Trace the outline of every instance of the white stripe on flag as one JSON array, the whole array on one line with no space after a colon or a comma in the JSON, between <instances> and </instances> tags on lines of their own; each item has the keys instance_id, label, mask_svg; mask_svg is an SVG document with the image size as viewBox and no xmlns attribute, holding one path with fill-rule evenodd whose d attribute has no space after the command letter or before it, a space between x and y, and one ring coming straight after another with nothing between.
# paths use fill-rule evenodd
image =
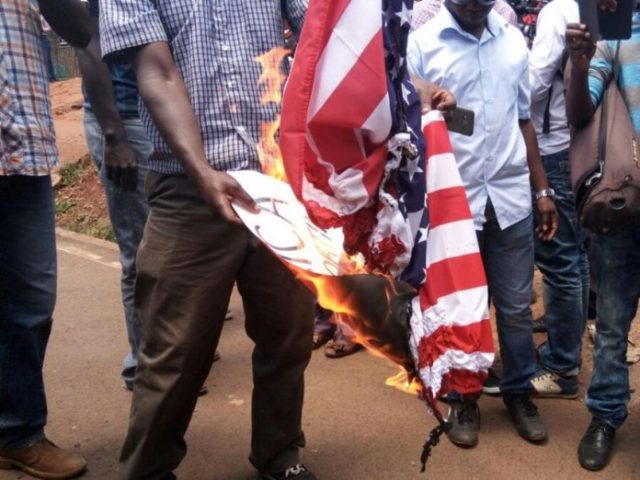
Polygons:
<instances>
[{"instance_id":1,"label":"white stripe on flag","mask_svg":"<svg viewBox=\"0 0 640 480\"><path fill-rule=\"evenodd\" d=\"M335 27L316 65L316 72L307 119L311 120L316 114L358 61L363 51L375 36L382 28L380 5L376 8L371 4L371 0L351 0Z\"/></svg>"},{"instance_id":2,"label":"white stripe on flag","mask_svg":"<svg viewBox=\"0 0 640 480\"><path fill-rule=\"evenodd\" d=\"M474 352L469 354L459 350L450 349L443 352L441 356L437 358L431 367L425 367L420 370L420 374L423 381L435 396L439 392L442 387L442 378L452 370L463 370L476 373L481 371L485 371L492 366L494 359L494 353L478 352Z\"/></svg>"},{"instance_id":3,"label":"white stripe on flag","mask_svg":"<svg viewBox=\"0 0 640 480\"><path fill-rule=\"evenodd\" d=\"M454 187L459 187L463 185L461 177L453 153L444 153L429 157L427 168L427 192L432 193L439 190Z\"/></svg>"},{"instance_id":4,"label":"white stripe on flag","mask_svg":"<svg viewBox=\"0 0 640 480\"><path fill-rule=\"evenodd\" d=\"M474 224L472 219L465 219L440 225L429 230L427 254L427 268L440 261L452 258L479 252L476 233L474 229Z\"/></svg>"},{"instance_id":5,"label":"white stripe on flag","mask_svg":"<svg viewBox=\"0 0 640 480\"><path fill-rule=\"evenodd\" d=\"M389 95L387 93L382 100L362 126L361 128L368 133L369 140L374 143L378 144L384 142L387 138L390 132L392 124L389 99Z\"/></svg>"},{"instance_id":6,"label":"white stripe on flag","mask_svg":"<svg viewBox=\"0 0 640 480\"><path fill-rule=\"evenodd\" d=\"M457 291L453 293L439 298L436 304L428 308L420 314L420 301L417 296L412 302L413 315L421 318L412 319L412 326L420 330L420 336L429 337L442 326L457 327L466 327L485 320L489 318L486 290L485 286Z\"/></svg>"}]
</instances>

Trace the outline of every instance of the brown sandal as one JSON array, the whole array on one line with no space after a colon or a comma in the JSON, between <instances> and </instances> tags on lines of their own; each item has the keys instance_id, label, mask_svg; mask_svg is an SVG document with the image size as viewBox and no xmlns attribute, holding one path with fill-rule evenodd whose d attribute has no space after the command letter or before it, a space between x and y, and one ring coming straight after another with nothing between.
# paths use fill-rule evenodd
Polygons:
<instances>
[{"instance_id":1,"label":"brown sandal","mask_svg":"<svg viewBox=\"0 0 640 480\"><path fill-rule=\"evenodd\" d=\"M347 340L340 339L342 340L333 340L329 341L325 347L324 353L326 357L331 358L341 358L355 353L365 348L361 345Z\"/></svg>"}]
</instances>

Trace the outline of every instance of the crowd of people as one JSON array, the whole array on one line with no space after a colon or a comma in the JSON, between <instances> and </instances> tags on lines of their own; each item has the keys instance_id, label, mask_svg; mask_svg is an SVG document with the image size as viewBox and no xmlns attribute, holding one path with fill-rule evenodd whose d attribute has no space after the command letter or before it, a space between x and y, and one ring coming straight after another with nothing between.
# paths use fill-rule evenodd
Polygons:
<instances>
[{"instance_id":1,"label":"crowd of people","mask_svg":"<svg viewBox=\"0 0 640 480\"><path fill-rule=\"evenodd\" d=\"M48 24L76 50L83 80L86 140L102 181L122 266L122 301L130 348L122 369L123 384L133 394L129 427L120 458L120 479L170 479L186 453L185 433L213 362L234 284L242 295L247 334L254 341L251 461L264 480L316 479L301 462L298 452L305 442L301 424L305 371L313 349L326 344L325 353L335 359L360 350L347 329L335 325L306 288L241 223L231 206L232 201L254 210L254 202L227 171L261 169L256 147L264 108L278 109L277 104L259 108L258 66L251 59L284 42L285 23L295 37L301 30L308 1L261 2L88 0L88 8L79 0L2 0L0 14L0 469L16 468L39 478L71 479L86 470L86 459L57 446L45 436L47 409L42 369L56 300L55 208L50 176L58 163L48 92L51 70L42 41ZM640 295L640 224L604 235L583 230L572 190L569 157L573 133L591 121L610 81L618 81L637 135L640 131L639 58L640 12L636 6L631 40L594 42L580 17L576 0L552 0L540 12L531 49L518 27L516 12L503 0L416 0L407 56L409 71L418 86L430 89L424 109L432 108L429 99L446 92L446 109L461 107L474 113L473 133L451 133L451 141L471 209L496 318L503 373L491 372L483 391L500 394L518 433L529 442L543 443L549 434L533 400L537 397L577 398L591 277L598 283L594 371L585 397L592 419L578 447L578 461L587 470L600 470L608 464L616 432L626 420L630 391L625 347ZM480 425L479 392L448 395L448 438L456 445L470 447L478 444ZM547 342L535 347L531 306L534 266L542 272ZM616 10L616 0L598 0L601 8Z\"/></svg>"}]
</instances>

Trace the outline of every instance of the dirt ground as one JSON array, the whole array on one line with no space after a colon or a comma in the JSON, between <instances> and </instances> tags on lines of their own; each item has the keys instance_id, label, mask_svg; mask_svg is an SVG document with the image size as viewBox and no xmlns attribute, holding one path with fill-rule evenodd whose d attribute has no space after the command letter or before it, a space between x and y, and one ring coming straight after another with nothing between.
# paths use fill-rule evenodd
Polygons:
<instances>
[{"instance_id":1,"label":"dirt ground","mask_svg":"<svg viewBox=\"0 0 640 480\"><path fill-rule=\"evenodd\" d=\"M67 229L99 238L114 241L114 237L109 221L104 192L86 145L83 124L83 97L81 91L81 82L79 78L51 83L52 108L61 166L54 178L56 197L56 217L58 226Z\"/></svg>"}]
</instances>

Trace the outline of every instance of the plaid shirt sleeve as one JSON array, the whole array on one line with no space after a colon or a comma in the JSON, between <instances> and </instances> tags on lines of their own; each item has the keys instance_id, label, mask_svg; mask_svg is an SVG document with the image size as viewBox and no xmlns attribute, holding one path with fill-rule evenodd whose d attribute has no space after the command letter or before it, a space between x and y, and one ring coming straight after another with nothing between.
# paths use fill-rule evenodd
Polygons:
<instances>
[{"instance_id":1,"label":"plaid shirt sleeve","mask_svg":"<svg viewBox=\"0 0 640 480\"><path fill-rule=\"evenodd\" d=\"M158 12L152 0L100 0L100 16L101 46L104 57L114 61L129 61L131 52L137 48L151 43L168 41L167 35Z\"/></svg>"},{"instance_id":2,"label":"plaid shirt sleeve","mask_svg":"<svg viewBox=\"0 0 640 480\"><path fill-rule=\"evenodd\" d=\"M287 0L283 2L285 10L285 15L289 22L293 30L296 34L300 33L304 20L308 6L309 0Z\"/></svg>"},{"instance_id":3,"label":"plaid shirt sleeve","mask_svg":"<svg viewBox=\"0 0 640 480\"><path fill-rule=\"evenodd\" d=\"M6 77L3 53L0 50L0 172L11 171L11 164L19 160L22 142L23 131L15 121L12 98L10 94L10 89Z\"/></svg>"}]
</instances>

